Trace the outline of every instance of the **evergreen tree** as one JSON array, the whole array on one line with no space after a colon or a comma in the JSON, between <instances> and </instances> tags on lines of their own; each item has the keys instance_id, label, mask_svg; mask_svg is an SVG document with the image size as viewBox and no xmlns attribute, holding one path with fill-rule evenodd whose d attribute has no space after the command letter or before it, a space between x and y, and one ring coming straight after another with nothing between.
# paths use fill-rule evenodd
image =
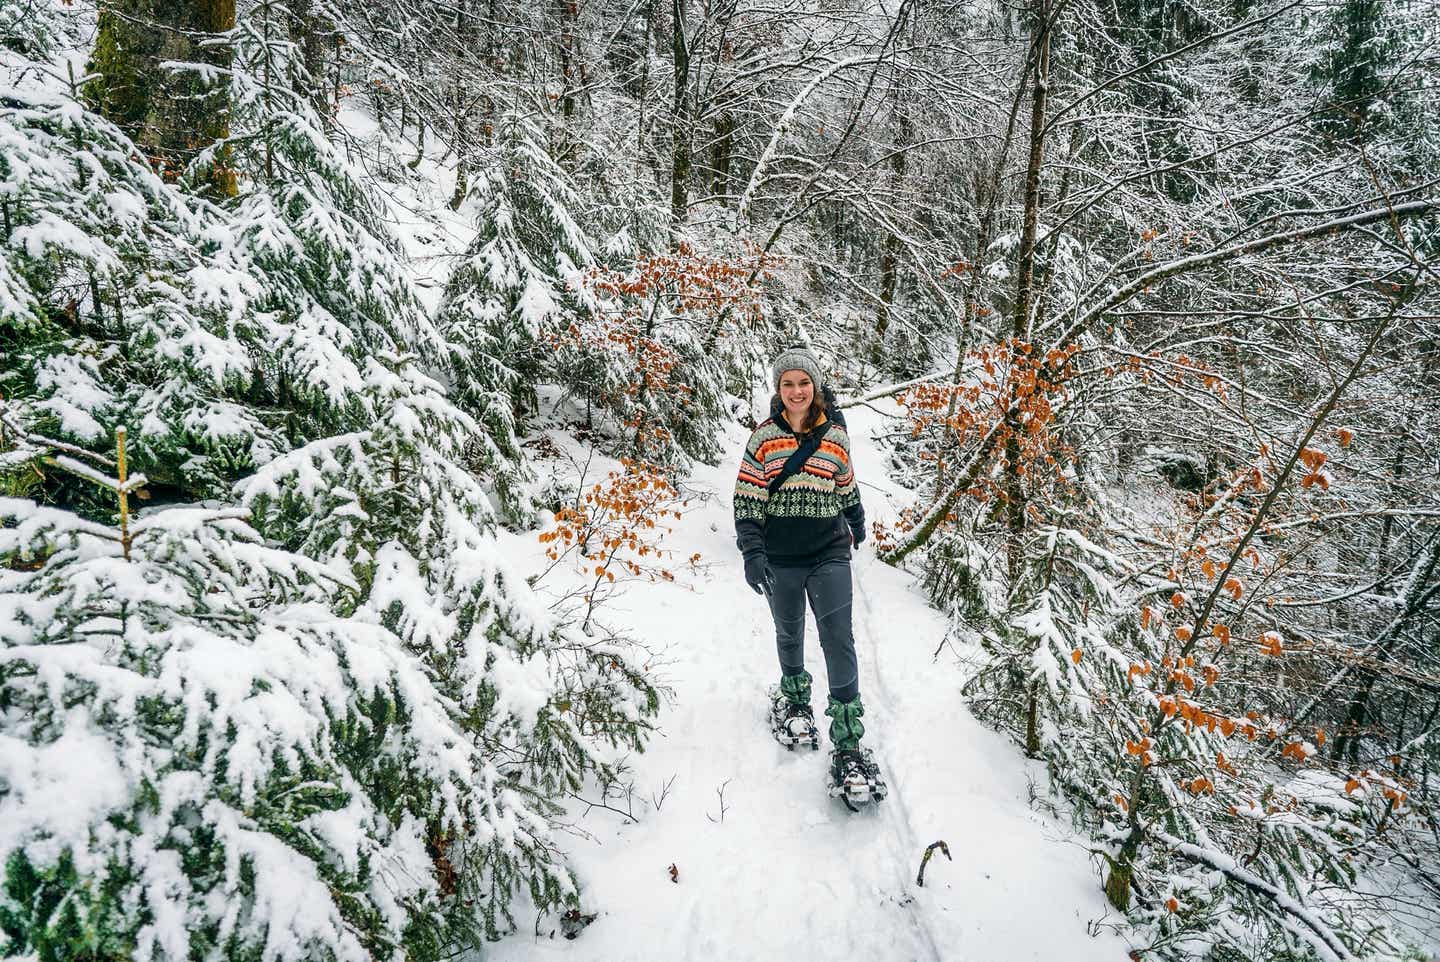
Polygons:
<instances>
[{"instance_id":1,"label":"evergreen tree","mask_svg":"<svg viewBox=\"0 0 1440 962\"><path fill-rule=\"evenodd\" d=\"M1323 128L1346 142L1371 141L1384 127L1390 111L1385 95L1387 80L1384 74L1385 67L1392 62L1397 44L1388 32L1385 0L1345 0L1330 15L1324 31L1319 57L1314 69L1315 77L1325 88L1330 110L1322 119Z\"/></svg>"},{"instance_id":2,"label":"evergreen tree","mask_svg":"<svg viewBox=\"0 0 1440 962\"><path fill-rule=\"evenodd\" d=\"M511 830L454 835L455 848L446 858L456 877L450 911L464 918L471 903L479 906L488 936L494 937L510 923L509 904L517 888L524 888L542 910L574 898L575 890L548 826L561 813L555 799L577 790L589 776L611 783L619 772L608 759L611 748L642 749L659 696L618 642L598 642L558 626L499 556L487 490L458 463L468 441L482 427L442 398L436 385L400 359L377 359L368 373L376 409L385 412L371 430L324 439L278 459L242 485L242 502L254 506L264 534L351 571L362 589L355 618L391 631L421 660L434 686L443 693L486 775L473 789L487 809L502 813Z\"/></svg>"},{"instance_id":3,"label":"evergreen tree","mask_svg":"<svg viewBox=\"0 0 1440 962\"><path fill-rule=\"evenodd\" d=\"M357 587L343 572L263 543L235 508L171 508L134 517L127 506L146 479L125 473L123 432L118 463L63 454L67 447L23 430L6 408L7 477L55 465L101 487L118 507L117 524L101 524L21 498L0 498L0 719L5 727L5 792L0 798L5 868L0 924L5 954L51 959L90 958L340 960L360 957L434 959L456 936L439 910L445 887L433 840L484 832L498 812L471 787L485 782L485 765L472 753L458 750L450 705L385 628L334 613L334 598L353 598Z\"/></svg>"},{"instance_id":4,"label":"evergreen tree","mask_svg":"<svg viewBox=\"0 0 1440 962\"><path fill-rule=\"evenodd\" d=\"M595 264L590 241L571 211L578 200L567 176L544 149L542 132L518 113L506 113L494 131L492 145L480 152L468 190L477 203L476 235L447 285L437 320L455 375L456 403L484 426L486 440L477 460L494 477L506 476L520 461L517 435L523 413L537 405L536 388L550 368L542 349L544 331L566 327L596 306L583 289L581 273ZM518 490L506 491L505 503L512 509L520 507Z\"/></svg>"},{"instance_id":5,"label":"evergreen tree","mask_svg":"<svg viewBox=\"0 0 1440 962\"><path fill-rule=\"evenodd\" d=\"M0 305L0 336L4 336L6 392L19 403L26 423L70 444L103 449L119 425L142 437L132 451L132 462L150 477L152 490L207 494L248 465L263 463L289 446L277 421L243 404L253 356L263 352L245 318L245 295L261 287L255 278L218 266L213 255L225 233L218 210L181 195L138 159L134 146L115 126L63 97L15 90L11 95L13 108L0 113L0 169L11 189L6 201L5 293ZM43 482L53 498L79 506L93 500L93 490L52 474Z\"/></svg>"}]
</instances>

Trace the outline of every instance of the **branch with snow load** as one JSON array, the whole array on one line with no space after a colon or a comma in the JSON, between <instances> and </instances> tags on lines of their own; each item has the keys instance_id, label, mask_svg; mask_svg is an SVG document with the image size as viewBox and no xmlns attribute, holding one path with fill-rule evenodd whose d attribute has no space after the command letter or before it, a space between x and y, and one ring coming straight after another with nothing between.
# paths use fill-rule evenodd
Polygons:
<instances>
[{"instance_id":1,"label":"branch with snow load","mask_svg":"<svg viewBox=\"0 0 1440 962\"><path fill-rule=\"evenodd\" d=\"M1098 303L1080 314L1052 343L1065 344L1074 341L1105 313L1131 300L1155 284L1170 277L1221 264L1246 255L1387 220L1396 221L1433 214L1440 210L1440 201L1428 199L1385 207L1273 234L1173 261L1150 270L1116 289Z\"/></svg>"},{"instance_id":2,"label":"branch with snow load","mask_svg":"<svg viewBox=\"0 0 1440 962\"><path fill-rule=\"evenodd\" d=\"M1241 865L1231 856L1190 843L1152 828L1148 833L1155 839L1166 845L1171 853L1220 872L1228 879L1241 885L1251 892L1266 899L1284 914L1293 923L1287 927L1313 947L1321 959L1331 962L1346 962L1355 958L1331 928L1304 904Z\"/></svg>"}]
</instances>

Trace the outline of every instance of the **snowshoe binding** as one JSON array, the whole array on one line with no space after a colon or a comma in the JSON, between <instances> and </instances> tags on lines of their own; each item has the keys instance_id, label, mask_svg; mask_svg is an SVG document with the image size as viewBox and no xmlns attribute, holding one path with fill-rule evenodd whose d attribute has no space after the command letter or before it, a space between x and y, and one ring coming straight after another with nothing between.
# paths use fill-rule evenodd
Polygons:
<instances>
[{"instance_id":1,"label":"snowshoe binding","mask_svg":"<svg viewBox=\"0 0 1440 962\"><path fill-rule=\"evenodd\" d=\"M783 675L779 685L772 687L770 691L770 721L772 734L778 743L793 751L797 745L815 750L819 749L819 736L810 702L811 677L807 671L796 675Z\"/></svg>"},{"instance_id":2,"label":"snowshoe binding","mask_svg":"<svg viewBox=\"0 0 1440 962\"><path fill-rule=\"evenodd\" d=\"M833 748L828 775L828 789L830 796L840 798L852 812L859 811L859 806L884 799L888 791L871 752L859 745L866 729L860 719L865 715L863 705L858 695L849 701L841 701L831 694L825 714L832 718L829 733Z\"/></svg>"},{"instance_id":3,"label":"snowshoe binding","mask_svg":"<svg viewBox=\"0 0 1440 962\"><path fill-rule=\"evenodd\" d=\"M813 711L810 705L791 701L777 686L771 690L770 722L772 734L778 743L793 751L797 745L815 750L819 749L819 731L815 724Z\"/></svg>"},{"instance_id":4,"label":"snowshoe binding","mask_svg":"<svg viewBox=\"0 0 1440 962\"><path fill-rule=\"evenodd\" d=\"M851 749L836 749L832 754L828 777L828 791L830 796L840 798L852 812L858 812L863 805L883 800L889 792L870 750L858 747Z\"/></svg>"}]
</instances>

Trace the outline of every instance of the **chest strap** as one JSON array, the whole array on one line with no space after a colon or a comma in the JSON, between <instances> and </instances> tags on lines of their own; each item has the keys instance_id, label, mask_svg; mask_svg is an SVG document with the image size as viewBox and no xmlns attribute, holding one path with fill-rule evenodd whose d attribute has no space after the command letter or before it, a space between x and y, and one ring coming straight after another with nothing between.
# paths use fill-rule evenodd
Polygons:
<instances>
[{"instance_id":1,"label":"chest strap","mask_svg":"<svg viewBox=\"0 0 1440 962\"><path fill-rule=\"evenodd\" d=\"M788 458L778 474L767 483L767 491L773 495L786 480L801 470L806 461L817 451L832 422L827 420L811 431Z\"/></svg>"}]
</instances>

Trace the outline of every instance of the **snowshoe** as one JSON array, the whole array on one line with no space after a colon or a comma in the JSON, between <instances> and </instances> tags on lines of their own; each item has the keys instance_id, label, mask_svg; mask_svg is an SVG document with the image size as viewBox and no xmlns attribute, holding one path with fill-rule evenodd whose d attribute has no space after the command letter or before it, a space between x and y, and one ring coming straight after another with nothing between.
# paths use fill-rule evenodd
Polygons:
<instances>
[{"instance_id":1,"label":"snowshoe","mask_svg":"<svg viewBox=\"0 0 1440 962\"><path fill-rule=\"evenodd\" d=\"M858 747L853 749L838 749L832 752L831 763L828 773L828 792L830 796L840 798L851 811L859 811L859 806L883 800L889 792L872 754L868 749Z\"/></svg>"},{"instance_id":2,"label":"snowshoe","mask_svg":"<svg viewBox=\"0 0 1440 962\"><path fill-rule=\"evenodd\" d=\"M819 749L819 733L814 721L813 710L809 704L792 701L777 685L771 688L770 721L772 734L778 743L793 751L797 745L815 750Z\"/></svg>"}]
</instances>

